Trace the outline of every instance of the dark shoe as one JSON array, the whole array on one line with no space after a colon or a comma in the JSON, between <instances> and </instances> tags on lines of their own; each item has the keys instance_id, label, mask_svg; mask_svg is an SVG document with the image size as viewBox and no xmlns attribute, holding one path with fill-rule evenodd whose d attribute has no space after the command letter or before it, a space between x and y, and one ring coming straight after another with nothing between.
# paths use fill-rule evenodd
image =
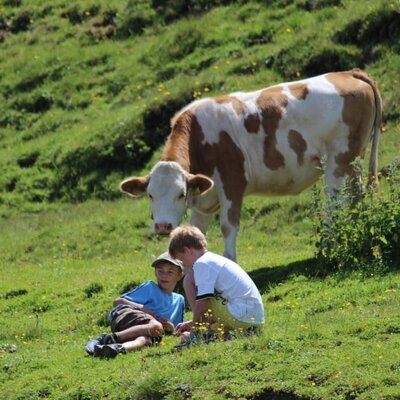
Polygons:
<instances>
[{"instance_id":1,"label":"dark shoe","mask_svg":"<svg viewBox=\"0 0 400 400\"><path fill-rule=\"evenodd\" d=\"M106 344L105 341L105 339L110 335L103 333L98 337L89 341L85 346L84 348L86 352L90 355L93 355L94 353L94 347L97 345L101 345Z\"/></svg>"},{"instance_id":2,"label":"dark shoe","mask_svg":"<svg viewBox=\"0 0 400 400\"><path fill-rule=\"evenodd\" d=\"M114 358L119 354L126 354L126 349L121 345L123 344L116 343L112 343L114 344L96 345L95 344L94 351L94 355L95 357L104 358Z\"/></svg>"},{"instance_id":3,"label":"dark shoe","mask_svg":"<svg viewBox=\"0 0 400 400\"><path fill-rule=\"evenodd\" d=\"M118 343L115 338L114 334L110 333L112 334L107 334L103 339L103 343L99 343L102 344L111 344Z\"/></svg>"},{"instance_id":4,"label":"dark shoe","mask_svg":"<svg viewBox=\"0 0 400 400\"><path fill-rule=\"evenodd\" d=\"M152 345L159 344L162 340L162 336L157 336L155 337L151 337L151 339Z\"/></svg>"}]
</instances>

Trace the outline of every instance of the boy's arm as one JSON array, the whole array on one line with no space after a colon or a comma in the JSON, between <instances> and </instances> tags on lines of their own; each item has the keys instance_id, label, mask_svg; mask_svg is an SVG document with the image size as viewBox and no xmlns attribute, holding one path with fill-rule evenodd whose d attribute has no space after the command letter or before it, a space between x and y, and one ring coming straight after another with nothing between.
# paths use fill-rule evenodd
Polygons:
<instances>
[{"instance_id":1,"label":"boy's arm","mask_svg":"<svg viewBox=\"0 0 400 400\"><path fill-rule=\"evenodd\" d=\"M176 330L177 333L180 334L184 332L189 331L196 327L196 323L212 323L212 316L210 315L208 310L210 309L209 299L203 299L199 300L196 300L194 307L193 314L193 320L183 322L177 325Z\"/></svg>"},{"instance_id":2,"label":"boy's arm","mask_svg":"<svg viewBox=\"0 0 400 400\"><path fill-rule=\"evenodd\" d=\"M114 307L118 305L118 304L127 305L140 310L155 317L155 313L142 304L131 301L125 298L119 297L115 299L113 303Z\"/></svg>"},{"instance_id":3,"label":"boy's arm","mask_svg":"<svg viewBox=\"0 0 400 400\"><path fill-rule=\"evenodd\" d=\"M164 331L168 334L172 334L173 333L175 328L173 322L167 319L167 318L159 317L161 318L157 318L157 319L163 326Z\"/></svg>"},{"instance_id":4,"label":"boy's arm","mask_svg":"<svg viewBox=\"0 0 400 400\"><path fill-rule=\"evenodd\" d=\"M209 299L205 298L205 299L196 300L196 301L193 312L193 321L195 324L204 322L207 323L211 323L212 321L212 317L209 313L210 305Z\"/></svg>"}]
</instances>

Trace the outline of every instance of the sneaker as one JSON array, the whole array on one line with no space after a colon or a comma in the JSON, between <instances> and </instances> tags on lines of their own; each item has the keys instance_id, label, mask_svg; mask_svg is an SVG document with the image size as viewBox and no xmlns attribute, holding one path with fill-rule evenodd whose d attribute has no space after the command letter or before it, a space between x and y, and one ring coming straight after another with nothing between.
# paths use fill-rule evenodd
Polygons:
<instances>
[{"instance_id":1,"label":"sneaker","mask_svg":"<svg viewBox=\"0 0 400 400\"><path fill-rule=\"evenodd\" d=\"M112 334L109 334L105 335L103 339L103 343L99 343L102 344L113 344L118 343L115 339L114 334L110 333Z\"/></svg>"},{"instance_id":2,"label":"sneaker","mask_svg":"<svg viewBox=\"0 0 400 400\"><path fill-rule=\"evenodd\" d=\"M126 349L119 343L114 343L110 344L100 345L95 345L94 348L94 355L95 357L104 358L114 358L119 354L126 354Z\"/></svg>"},{"instance_id":3,"label":"sneaker","mask_svg":"<svg viewBox=\"0 0 400 400\"><path fill-rule=\"evenodd\" d=\"M106 344L105 341L105 339L110 335L103 333L98 337L89 341L85 346L84 348L86 352L90 355L93 355L94 353L94 347L97 345L101 345Z\"/></svg>"},{"instance_id":4,"label":"sneaker","mask_svg":"<svg viewBox=\"0 0 400 400\"><path fill-rule=\"evenodd\" d=\"M156 337L151 337L151 341L153 345L158 344L162 341L162 336L154 336Z\"/></svg>"}]
</instances>

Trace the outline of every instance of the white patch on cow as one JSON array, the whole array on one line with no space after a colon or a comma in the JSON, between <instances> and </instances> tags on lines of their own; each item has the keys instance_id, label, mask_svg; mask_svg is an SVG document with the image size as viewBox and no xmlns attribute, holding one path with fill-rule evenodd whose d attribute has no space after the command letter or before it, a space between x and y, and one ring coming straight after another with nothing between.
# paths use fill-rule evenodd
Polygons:
<instances>
[{"instance_id":1,"label":"white patch on cow","mask_svg":"<svg viewBox=\"0 0 400 400\"><path fill-rule=\"evenodd\" d=\"M186 173L177 163L161 161L155 166L151 172L151 176L147 190L150 199L153 216L153 232L157 231L156 224L171 224L173 228L178 226L186 210Z\"/></svg>"},{"instance_id":2,"label":"white patch on cow","mask_svg":"<svg viewBox=\"0 0 400 400\"><path fill-rule=\"evenodd\" d=\"M213 100L209 100L208 102L201 105L196 109L196 116L197 120L200 125L205 136L202 144L210 144L219 143L220 139L220 131L226 131L231 133L233 127L237 125L238 119L231 102L224 103L220 104Z\"/></svg>"}]
</instances>

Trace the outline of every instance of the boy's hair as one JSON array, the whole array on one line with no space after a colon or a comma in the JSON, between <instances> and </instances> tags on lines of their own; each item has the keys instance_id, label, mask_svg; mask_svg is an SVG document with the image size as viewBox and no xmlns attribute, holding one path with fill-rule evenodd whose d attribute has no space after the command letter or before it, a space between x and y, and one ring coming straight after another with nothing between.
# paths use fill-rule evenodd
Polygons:
<instances>
[{"instance_id":1,"label":"boy's hair","mask_svg":"<svg viewBox=\"0 0 400 400\"><path fill-rule=\"evenodd\" d=\"M202 249L207 250L207 242L204 235L197 227L189 225L183 225L176 228L171 232L170 237L169 248L169 252L174 258L177 253L183 252L185 247L193 248L198 250Z\"/></svg>"}]
</instances>

